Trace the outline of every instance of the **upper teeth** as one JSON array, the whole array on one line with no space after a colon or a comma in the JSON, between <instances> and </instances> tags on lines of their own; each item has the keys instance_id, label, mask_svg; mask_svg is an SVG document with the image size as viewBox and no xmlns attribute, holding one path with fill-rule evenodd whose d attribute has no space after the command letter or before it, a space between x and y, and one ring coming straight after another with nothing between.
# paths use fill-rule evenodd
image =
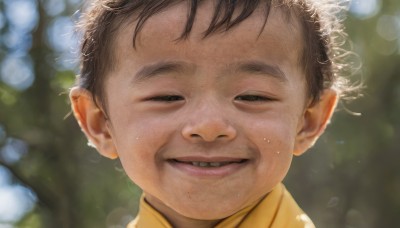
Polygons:
<instances>
[{"instance_id":1,"label":"upper teeth","mask_svg":"<svg viewBox=\"0 0 400 228\"><path fill-rule=\"evenodd\" d=\"M202 167L219 167L223 165L225 165L229 162L191 162L192 165Z\"/></svg>"}]
</instances>

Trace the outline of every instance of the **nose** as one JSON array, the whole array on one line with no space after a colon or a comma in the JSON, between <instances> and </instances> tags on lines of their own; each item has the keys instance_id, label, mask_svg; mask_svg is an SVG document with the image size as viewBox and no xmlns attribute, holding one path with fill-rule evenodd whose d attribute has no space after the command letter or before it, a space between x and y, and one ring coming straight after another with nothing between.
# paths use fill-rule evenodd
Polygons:
<instances>
[{"instance_id":1,"label":"nose","mask_svg":"<svg viewBox=\"0 0 400 228\"><path fill-rule=\"evenodd\" d=\"M187 122L182 129L182 134L184 138L192 142L204 142L225 141L229 141L235 138L237 134L237 131L233 125L222 115L221 111L213 107L203 107L195 110L191 113L190 117Z\"/></svg>"}]
</instances>

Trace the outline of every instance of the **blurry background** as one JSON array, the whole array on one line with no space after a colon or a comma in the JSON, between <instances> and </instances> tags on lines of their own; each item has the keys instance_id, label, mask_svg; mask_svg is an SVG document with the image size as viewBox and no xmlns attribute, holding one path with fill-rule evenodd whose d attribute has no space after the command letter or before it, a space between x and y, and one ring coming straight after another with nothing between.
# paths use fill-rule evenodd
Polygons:
<instances>
[{"instance_id":1,"label":"blurry background","mask_svg":"<svg viewBox=\"0 0 400 228\"><path fill-rule=\"evenodd\" d=\"M122 227L135 216L137 203L140 192L126 177L118 161L106 160L89 147L72 116L67 116L70 110L66 92L73 83L77 69L77 36L73 31L74 24L79 16L80 0L0 0L0 227ZM400 227L399 217L400 211L400 0L352 0L346 25L355 50L361 57L363 64L361 71L366 86L363 98L339 108L326 133L312 150L295 160L285 183L299 203L319 227L338 228ZM344 109L362 113L361 117L353 115Z\"/></svg>"}]
</instances>

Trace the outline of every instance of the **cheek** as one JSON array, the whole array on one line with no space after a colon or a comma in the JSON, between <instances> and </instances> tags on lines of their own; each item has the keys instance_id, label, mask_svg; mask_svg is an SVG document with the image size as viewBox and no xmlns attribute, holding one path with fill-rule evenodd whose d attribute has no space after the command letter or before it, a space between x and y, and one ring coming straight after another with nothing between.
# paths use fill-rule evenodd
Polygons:
<instances>
[{"instance_id":1,"label":"cheek","mask_svg":"<svg viewBox=\"0 0 400 228\"><path fill-rule=\"evenodd\" d=\"M133 133L131 137L127 134L124 139L119 140L126 143L122 144L117 144L117 151L122 165L125 172L134 183L143 188L145 186L149 186L159 178L159 172L156 171L158 166L158 162L156 150L154 148L156 142L153 137L149 137L146 131L140 131L140 134L135 132L136 134Z\"/></svg>"},{"instance_id":2,"label":"cheek","mask_svg":"<svg viewBox=\"0 0 400 228\"><path fill-rule=\"evenodd\" d=\"M171 131L177 127L171 128L172 123L169 120L168 124L164 124L163 118L150 118L143 116L138 116L122 117L121 115L120 119L115 118L118 122L113 121L113 128L112 135L115 146L121 162L127 175L136 183L140 185L155 178L158 178L158 174L157 169L162 168L160 164L162 160L161 156L162 148L168 142L171 135ZM160 129L164 129L161 132Z\"/></svg>"},{"instance_id":3,"label":"cheek","mask_svg":"<svg viewBox=\"0 0 400 228\"><path fill-rule=\"evenodd\" d=\"M268 116L263 116L259 118L254 118L252 122L247 124L248 134L249 139L256 141L257 146L264 148L269 148L269 150L278 149L275 151L269 151L272 152L286 152L290 151L292 152L296 135L297 127L297 123L296 119L291 117L284 114L276 113L278 114L271 114ZM283 151L278 151L279 147Z\"/></svg>"},{"instance_id":4,"label":"cheek","mask_svg":"<svg viewBox=\"0 0 400 228\"><path fill-rule=\"evenodd\" d=\"M290 118L280 118L284 115L280 115L279 118L267 118L248 125L250 126L248 135L252 142L252 144L256 146L259 153L259 168L260 176L274 181L272 182L277 182L281 181L288 171L292 159L295 140L296 132L296 126L295 122L290 120Z\"/></svg>"}]
</instances>

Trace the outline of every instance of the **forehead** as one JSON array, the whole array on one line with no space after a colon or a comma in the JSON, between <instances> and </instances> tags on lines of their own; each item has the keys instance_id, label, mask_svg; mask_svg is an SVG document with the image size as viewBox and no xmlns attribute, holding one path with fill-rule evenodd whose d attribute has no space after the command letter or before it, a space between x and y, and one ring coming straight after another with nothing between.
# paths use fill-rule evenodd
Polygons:
<instances>
[{"instance_id":1,"label":"forehead","mask_svg":"<svg viewBox=\"0 0 400 228\"><path fill-rule=\"evenodd\" d=\"M204 38L204 33L209 27L215 10L214 1L203 1L198 8L192 30L187 39L180 39L181 36L187 22L187 17L188 7L187 3L182 3L176 4L150 17L145 23L142 30L138 34L135 41L136 49L133 48L133 36L136 22L127 23L121 26L116 37L114 45L115 55L118 62L126 60L126 56L131 56L135 59L140 60L140 58L152 55L157 55L162 56L164 51L166 51L178 48L180 52L190 56L190 52L197 57L204 56L208 58L214 58L218 60L220 56L230 55L234 58L239 57L245 53L257 52L261 46L265 51L265 57L268 57L273 51L275 60L283 62L288 61L298 63L303 48L303 44L299 22L278 7L272 7L267 21L265 21L265 9L261 6L253 12L253 14L238 25L226 31L218 31ZM205 51L205 46L208 50L212 50L212 52ZM237 17L234 13L233 18Z\"/></svg>"}]
</instances>

